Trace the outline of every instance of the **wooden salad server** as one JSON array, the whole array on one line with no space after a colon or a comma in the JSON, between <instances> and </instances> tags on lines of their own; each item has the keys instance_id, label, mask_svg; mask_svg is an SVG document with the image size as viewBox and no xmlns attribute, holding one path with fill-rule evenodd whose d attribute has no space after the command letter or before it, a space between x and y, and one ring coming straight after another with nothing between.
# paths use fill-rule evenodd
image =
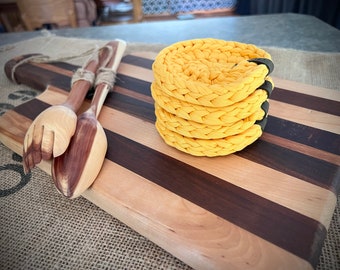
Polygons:
<instances>
[{"instance_id":1,"label":"wooden salad server","mask_svg":"<svg viewBox=\"0 0 340 270\"><path fill-rule=\"evenodd\" d=\"M126 47L126 42L119 40L109 43L113 50L105 69L101 69L97 72L96 87L94 95L90 106L88 110L78 116L77 124L75 132L66 151L62 155L54 157L52 164L52 176L57 189L64 195L69 198L75 198L82 194L94 181L100 171L106 155L107 147L107 139L103 128L97 119L107 95L112 88L115 79L115 75ZM101 75L106 72L106 78L101 81Z\"/></svg>"},{"instance_id":2,"label":"wooden salad server","mask_svg":"<svg viewBox=\"0 0 340 270\"><path fill-rule=\"evenodd\" d=\"M87 62L83 66L83 68L74 73L78 75L78 79L73 83L67 99L63 104L52 106L43 111L36 117L27 131L24 139L23 148L23 164L25 173L27 173L39 163L43 160L48 160L64 153L69 144L70 140L74 133L76 128L77 117L76 113L85 99L85 97L89 90L93 85L94 76L101 63L106 56L101 49L95 51ZM75 74L72 78L75 79Z\"/></svg>"}]
</instances>

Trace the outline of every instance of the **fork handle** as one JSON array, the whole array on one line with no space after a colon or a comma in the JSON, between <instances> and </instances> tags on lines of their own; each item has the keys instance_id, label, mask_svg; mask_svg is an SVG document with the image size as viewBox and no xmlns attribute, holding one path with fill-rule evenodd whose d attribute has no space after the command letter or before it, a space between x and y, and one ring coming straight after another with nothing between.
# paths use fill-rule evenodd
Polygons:
<instances>
[{"instance_id":1,"label":"fork handle","mask_svg":"<svg viewBox=\"0 0 340 270\"><path fill-rule=\"evenodd\" d=\"M76 82L72 85L72 86L66 101L62 104L65 106L71 109L72 111L77 112L80 107L85 99L86 95L91 88L92 87L92 83L88 81L84 80L80 80ZM96 60L92 60L86 65L85 69L94 73L95 73L98 68L98 61Z\"/></svg>"}]
</instances>

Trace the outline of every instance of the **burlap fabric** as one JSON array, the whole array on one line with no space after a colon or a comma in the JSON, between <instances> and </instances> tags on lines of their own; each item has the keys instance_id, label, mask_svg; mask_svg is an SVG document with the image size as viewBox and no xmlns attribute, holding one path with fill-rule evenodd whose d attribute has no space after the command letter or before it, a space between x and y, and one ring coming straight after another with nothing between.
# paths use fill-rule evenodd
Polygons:
<instances>
[{"instance_id":1,"label":"burlap fabric","mask_svg":"<svg viewBox=\"0 0 340 270\"><path fill-rule=\"evenodd\" d=\"M24 176L21 164L21 157L0 143L0 207L1 211L0 224L0 269L189 269L191 268L117 220L82 197L72 200L66 199L56 191L50 177L42 171L36 168L29 175ZM84 52L106 43L108 41L80 40L58 37L48 34L41 37L5 46L0 48L0 114L13 107L34 97L38 92L22 85L16 85L7 80L2 68L7 60L17 55L39 52L48 55L52 58L61 58L80 55ZM315 53L275 48L263 48L271 53L276 66L273 76L338 90L340 83L339 73L340 53ZM338 196L338 202L317 269L340 269L339 255L340 245L340 223L339 200ZM159 51L164 45L128 44L127 53L134 51ZM75 64L80 64L84 62L86 56L67 60Z\"/></svg>"}]
</instances>

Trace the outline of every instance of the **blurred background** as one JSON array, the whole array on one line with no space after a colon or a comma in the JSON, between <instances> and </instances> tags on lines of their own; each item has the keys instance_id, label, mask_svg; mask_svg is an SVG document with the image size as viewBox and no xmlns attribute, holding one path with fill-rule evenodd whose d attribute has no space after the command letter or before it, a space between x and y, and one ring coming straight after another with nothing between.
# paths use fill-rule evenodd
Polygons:
<instances>
[{"instance_id":1,"label":"blurred background","mask_svg":"<svg viewBox=\"0 0 340 270\"><path fill-rule=\"evenodd\" d=\"M285 13L296 13L312 15L339 29L340 29L340 0L0 0L0 33L9 32L32 31L44 28L49 29L53 29L71 27L93 27L103 25L169 20L190 20L199 18L233 16L238 16L262 14Z\"/></svg>"}]
</instances>

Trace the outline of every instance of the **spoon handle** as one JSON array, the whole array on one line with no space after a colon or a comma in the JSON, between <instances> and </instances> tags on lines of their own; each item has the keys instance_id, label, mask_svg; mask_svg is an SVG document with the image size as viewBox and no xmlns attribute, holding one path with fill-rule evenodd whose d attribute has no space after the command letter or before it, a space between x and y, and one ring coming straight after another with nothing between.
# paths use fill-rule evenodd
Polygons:
<instances>
[{"instance_id":1,"label":"spoon handle","mask_svg":"<svg viewBox=\"0 0 340 270\"><path fill-rule=\"evenodd\" d=\"M97 72L97 77L95 85L96 85L95 93L92 100L91 104L91 108L94 112L96 117L98 117L107 95L109 91L111 91L113 87L117 70L123 56L124 52L126 48L126 42L121 40L117 40L110 42L104 47L110 52L107 64L104 68L100 68Z\"/></svg>"}]
</instances>

